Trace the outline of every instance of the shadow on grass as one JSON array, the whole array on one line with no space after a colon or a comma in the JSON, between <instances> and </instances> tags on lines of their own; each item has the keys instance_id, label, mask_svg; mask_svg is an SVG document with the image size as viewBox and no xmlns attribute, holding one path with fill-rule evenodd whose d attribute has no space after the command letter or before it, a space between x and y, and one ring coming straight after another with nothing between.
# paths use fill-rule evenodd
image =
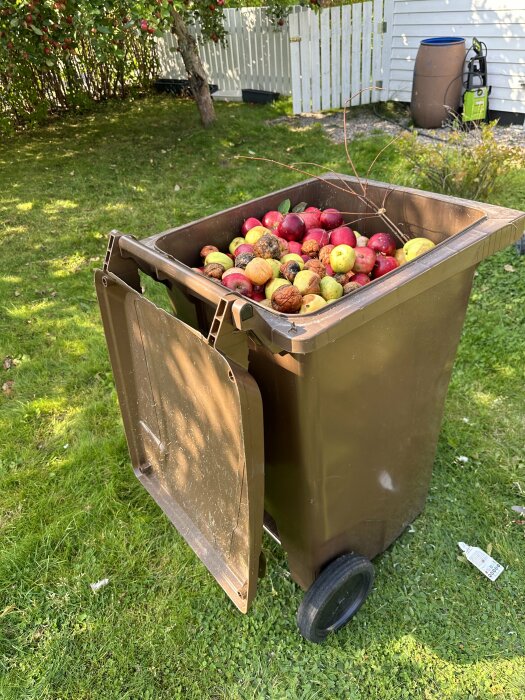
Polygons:
<instances>
[{"instance_id":1,"label":"shadow on grass","mask_svg":"<svg viewBox=\"0 0 525 700\"><path fill-rule=\"evenodd\" d=\"M377 589L354 621L323 647L308 645L297 634L294 617L302 594L287 576L284 552L265 539L270 565L250 615L240 615L138 483L131 472L93 287L92 269L100 266L106 248L106 232L114 227L141 237L288 184L300 176L231 157L254 149L279 159L292 147L294 160L314 158L343 170L345 154L316 134L263 126L272 109L249 113L239 107L220 107L219 128L212 134L195 129L192 106L161 100L45 130L37 137L23 136L1 150L3 223L0 284L2 322L1 351L20 362L2 376L15 378L13 397L0 397L3 443L0 452L0 479L3 496L0 583L6 606L14 608L3 617L3 667L12 687L21 686L19 697L89 696L146 697L146 691L176 697L256 697L257 687L269 697L371 697L381 682L383 697L416 697L432 687L439 698L489 697L492 669L508 680L521 665L525 642L520 600L523 583L524 539L507 508L520 496L513 483L525 484L522 459L523 368L522 359L523 298L520 285L500 269L513 260L508 250L482 266L453 378L427 509L407 532L377 560ZM459 538L486 548L492 542L494 556L509 567L495 584L485 581L474 569L457 559ZM111 584L94 595L87 584L106 577ZM390 164L376 176L389 180ZM311 692L305 685L312 680L320 683Z\"/></svg>"}]
</instances>

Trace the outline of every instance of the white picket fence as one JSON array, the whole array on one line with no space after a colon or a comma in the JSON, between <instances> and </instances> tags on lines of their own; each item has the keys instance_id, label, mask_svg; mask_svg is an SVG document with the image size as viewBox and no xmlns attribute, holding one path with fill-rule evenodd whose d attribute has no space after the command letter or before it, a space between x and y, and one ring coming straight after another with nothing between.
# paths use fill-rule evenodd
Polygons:
<instances>
[{"instance_id":1,"label":"white picket fence","mask_svg":"<svg viewBox=\"0 0 525 700\"><path fill-rule=\"evenodd\" d=\"M277 29L268 21L263 8L247 8L229 9L225 10L225 28L228 34L228 42L225 47L211 42L201 43L200 53L211 82L219 86L219 98L240 99L242 89L268 90L292 96L294 113L300 113L339 108L351 101L352 105L365 104L385 99L389 71L384 69L384 59L389 60L390 50L390 35L384 32L384 23L391 21L393 0L369 0L363 3L323 9L319 12L298 6L294 7L285 25ZM162 78L185 78L186 74L173 34L166 34L158 43ZM201 37L198 24L193 30L196 37Z\"/></svg>"},{"instance_id":2,"label":"white picket fence","mask_svg":"<svg viewBox=\"0 0 525 700\"><path fill-rule=\"evenodd\" d=\"M224 23L228 40L225 47L213 42L199 43L200 54L211 82L219 86L219 97L234 99L241 99L241 89L249 89L273 91L285 95L290 95L292 90L288 22L282 27L275 28L268 20L262 8L225 9L225 19ZM176 50L176 40L172 34L166 34L157 42L161 67L161 78L186 78L186 72L180 55ZM200 38L200 29L198 25L191 30L196 37ZM292 10L291 17L303 9L299 7Z\"/></svg>"},{"instance_id":3,"label":"white picket fence","mask_svg":"<svg viewBox=\"0 0 525 700\"><path fill-rule=\"evenodd\" d=\"M389 35L383 31L390 18L393 0L371 0L366 2L323 9L319 14L307 9L290 16L290 30L293 113L312 112L381 101L388 71L383 70L383 56L390 56Z\"/></svg>"}]
</instances>

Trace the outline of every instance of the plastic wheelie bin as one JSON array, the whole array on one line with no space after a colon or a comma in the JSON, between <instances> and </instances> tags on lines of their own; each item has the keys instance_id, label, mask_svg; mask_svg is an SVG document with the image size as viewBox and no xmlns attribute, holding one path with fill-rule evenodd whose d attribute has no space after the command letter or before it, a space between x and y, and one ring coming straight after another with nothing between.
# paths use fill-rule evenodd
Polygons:
<instances>
[{"instance_id":1,"label":"plastic wheelie bin","mask_svg":"<svg viewBox=\"0 0 525 700\"><path fill-rule=\"evenodd\" d=\"M367 208L367 203L340 185L358 186L354 178L341 175L310 180L143 240L112 231L103 268L96 272L96 287L131 458L136 475L242 613L247 611L265 565L261 549L263 526L285 549L292 578L307 591L297 614L301 634L316 643L345 624L363 603L373 583L372 559L390 545L423 509L427 494L447 390L476 266L482 259L519 239L525 226L525 216L522 212L370 181L366 182L368 198L385 207L389 216L409 238L425 234L437 247L385 276L309 315L281 315L193 271L202 245L213 244L224 250L248 216L260 217L284 199L363 214L360 229L365 236L386 228ZM174 311L168 313L147 299L140 284L143 273L166 287Z\"/></svg>"}]
</instances>

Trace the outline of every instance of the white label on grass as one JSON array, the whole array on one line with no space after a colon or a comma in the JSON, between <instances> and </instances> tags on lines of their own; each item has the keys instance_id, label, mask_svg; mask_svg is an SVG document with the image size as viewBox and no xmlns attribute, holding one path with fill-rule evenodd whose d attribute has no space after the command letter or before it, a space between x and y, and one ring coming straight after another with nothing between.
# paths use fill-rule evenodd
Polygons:
<instances>
[{"instance_id":1,"label":"white label on grass","mask_svg":"<svg viewBox=\"0 0 525 700\"><path fill-rule=\"evenodd\" d=\"M468 561L470 562L488 578L492 581L495 581L503 571L504 567L501 565L485 552L479 548L470 546L462 542L458 542L458 545L465 555Z\"/></svg>"},{"instance_id":2,"label":"white label on grass","mask_svg":"<svg viewBox=\"0 0 525 700\"><path fill-rule=\"evenodd\" d=\"M97 591L101 588L105 586L109 583L109 579L108 578L104 578L94 583L91 583L90 586L93 592Z\"/></svg>"}]
</instances>

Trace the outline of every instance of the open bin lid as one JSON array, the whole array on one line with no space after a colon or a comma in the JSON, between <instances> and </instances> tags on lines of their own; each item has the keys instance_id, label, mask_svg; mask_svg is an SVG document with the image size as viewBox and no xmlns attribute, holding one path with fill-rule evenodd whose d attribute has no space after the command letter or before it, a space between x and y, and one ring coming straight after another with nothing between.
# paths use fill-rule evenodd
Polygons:
<instances>
[{"instance_id":1,"label":"open bin lid","mask_svg":"<svg viewBox=\"0 0 525 700\"><path fill-rule=\"evenodd\" d=\"M247 371L227 359L209 344L204 336L152 303L112 273L96 271L95 282L132 461L137 477L240 610L246 612L256 592L263 523L264 493L263 432L262 402L257 384Z\"/></svg>"}]
</instances>

